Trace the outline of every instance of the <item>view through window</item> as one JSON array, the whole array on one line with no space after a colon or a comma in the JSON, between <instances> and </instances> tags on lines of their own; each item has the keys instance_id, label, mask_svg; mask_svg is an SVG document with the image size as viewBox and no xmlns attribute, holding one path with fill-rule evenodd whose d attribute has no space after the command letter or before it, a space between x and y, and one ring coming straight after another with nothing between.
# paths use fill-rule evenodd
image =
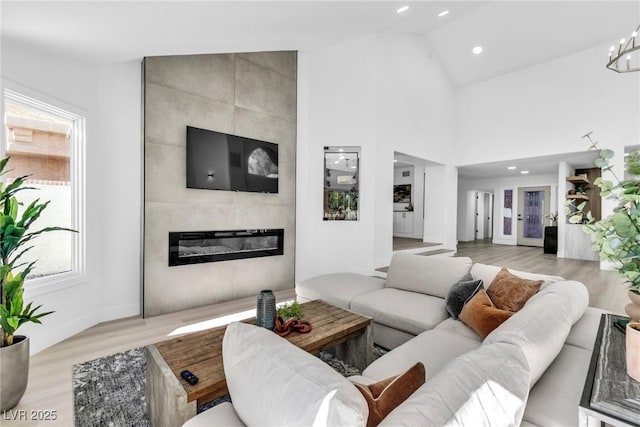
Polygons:
<instances>
[{"instance_id":1,"label":"view through window","mask_svg":"<svg viewBox=\"0 0 640 427\"><path fill-rule=\"evenodd\" d=\"M50 201L49 205L32 227L33 231L50 226L57 226L78 229L77 207L78 199L76 193L78 174L74 172L74 144L77 140L84 120L72 114L35 100L6 91L4 98L5 138L4 155L10 157L7 167L8 171L4 177L5 186L20 176L29 175L26 184L33 189L21 191L16 195L23 209L38 197L41 202ZM78 257L77 236L73 233L56 231L43 234L33 241L34 247L20 259L25 262L38 261L28 279L37 279L74 271L78 268Z\"/></svg>"}]
</instances>

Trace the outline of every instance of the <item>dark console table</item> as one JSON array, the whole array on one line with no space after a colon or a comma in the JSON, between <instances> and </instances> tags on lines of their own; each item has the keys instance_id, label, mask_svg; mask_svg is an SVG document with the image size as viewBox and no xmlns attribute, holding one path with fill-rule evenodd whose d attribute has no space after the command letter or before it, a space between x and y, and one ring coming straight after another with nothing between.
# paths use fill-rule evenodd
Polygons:
<instances>
[{"instance_id":1,"label":"dark console table","mask_svg":"<svg viewBox=\"0 0 640 427\"><path fill-rule=\"evenodd\" d=\"M605 423L614 426L626 427L633 426L640 426L640 383L629 377L626 372L625 335L613 325L614 320L623 317L610 314L603 314L601 319L579 408L579 426L588 426L588 418L594 418L600 422L603 427Z\"/></svg>"},{"instance_id":2,"label":"dark console table","mask_svg":"<svg viewBox=\"0 0 640 427\"><path fill-rule=\"evenodd\" d=\"M546 226L544 229L544 254L557 254L558 226Z\"/></svg>"}]
</instances>

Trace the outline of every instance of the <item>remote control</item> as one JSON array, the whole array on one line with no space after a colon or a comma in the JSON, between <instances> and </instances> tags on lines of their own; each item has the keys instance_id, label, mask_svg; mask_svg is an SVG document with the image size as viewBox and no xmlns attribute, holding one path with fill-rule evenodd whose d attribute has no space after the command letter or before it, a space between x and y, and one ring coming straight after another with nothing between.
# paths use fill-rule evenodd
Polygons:
<instances>
[{"instance_id":1,"label":"remote control","mask_svg":"<svg viewBox=\"0 0 640 427\"><path fill-rule=\"evenodd\" d=\"M183 379L189 383L189 384L194 385L198 382L198 378L194 374L187 370L183 370L180 375Z\"/></svg>"},{"instance_id":2,"label":"remote control","mask_svg":"<svg viewBox=\"0 0 640 427\"><path fill-rule=\"evenodd\" d=\"M628 319L616 319L614 322L614 326L621 331L626 334L626 327L630 320Z\"/></svg>"}]
</instances>

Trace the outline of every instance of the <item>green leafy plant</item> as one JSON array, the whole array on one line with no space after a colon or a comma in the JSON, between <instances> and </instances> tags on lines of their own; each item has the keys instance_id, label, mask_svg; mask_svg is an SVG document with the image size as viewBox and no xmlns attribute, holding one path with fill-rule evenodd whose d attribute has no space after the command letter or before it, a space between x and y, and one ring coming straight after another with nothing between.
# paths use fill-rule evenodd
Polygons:
<instances>
[{"instance_id":1,"label":"green leafy plant","mask_svg":"<svg viewBox=\"0 0 640 427\"><path fill-rule=\"evenodd\" d=\"M618 202L612 214L600 220L595 220L590 212L584 212L586 203L579 204L569 219L573 223L585 222L582 227L583 231L590 235L593 243L593 250L598 251L602 260L611 262L616 270L622 275L630 290L640 294L640 181L636 178L640 176L640 153L635 151L625 158L625 170L635 178L627 180L622 180L614 173L610 161L615 156L612 150L598 148L598 142L592 141L590 133L582 137L588 139L591 144L590 149L600 150L600 155L594 162L595 166L600 168L604 172L608 172L613 176L614 181L604 179L600 176L593 183L601 189L601 196Z\"/></svg>"},{"instance_id":2,"label":"green leafy plant","mask_svg":"<svg viewBox=\"0 0 640 427\"><path fill-rule=\"evenodd\" d=\"M556 226L558 221L558 212L555 212L545 217L551 222L553 226Z\"/></svg>"},{"instance_id":3,"label":"green leafy plant","mask_svg":"<svg viewBox=\"0 0 640 427\"><path fill-rule=\"evenodd\" d=\"M46 227L36 231L29 231L34 222L39 218L48 205L49 201L41 203L38 198L30 204L19 214L18 209L22 204L16 199L16 194L20 191L35 188L24 185L29 175L16 178L12 183L6 185L0 182L0 325L2 331L0 347L12 345L15 332L23 324L29 322L40 324L40 319L53 312L39 312L41 306L33 307L31 302L24 306L23 296L25 279L32 270L36 262L20 262L20 258L34 246L26 246L34 239L46 232L62 230L69 231L75 231L67 228L57 227ZM9 158L0 160L0 177L7 173L6 168Z\"/></svg>"},{"instance_id":4,"label":"green leafy plant","mask_svg":"<svg viewBox=\"0 0 640 427\"><path fill-rule=\"evenodd\" d=\"M289 319L294 318L301 320L303 317L303 311L301 305L297 302L291 302L293 303L283 305L283 306L277 309L277 315L281 316L285 321Z\"/></svg>"}]
</instances>

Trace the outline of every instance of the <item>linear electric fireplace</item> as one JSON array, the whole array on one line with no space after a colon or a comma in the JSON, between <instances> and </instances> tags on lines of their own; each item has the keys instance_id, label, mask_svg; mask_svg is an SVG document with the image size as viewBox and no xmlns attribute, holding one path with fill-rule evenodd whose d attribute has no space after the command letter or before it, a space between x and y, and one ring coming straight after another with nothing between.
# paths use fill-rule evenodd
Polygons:
<instances>
[{"instance_id":1,"label":"linear electric fireplace","mask_svg":"<svg viewBox=\"0 0 640 427\"><path fill-rule=\"evenodd\" d=\"M211 231L193 232L169 232L169 266L222 261L248 258L283 255L284 229L257 229L250 230Z\"/></svg>"}]
</instances>

